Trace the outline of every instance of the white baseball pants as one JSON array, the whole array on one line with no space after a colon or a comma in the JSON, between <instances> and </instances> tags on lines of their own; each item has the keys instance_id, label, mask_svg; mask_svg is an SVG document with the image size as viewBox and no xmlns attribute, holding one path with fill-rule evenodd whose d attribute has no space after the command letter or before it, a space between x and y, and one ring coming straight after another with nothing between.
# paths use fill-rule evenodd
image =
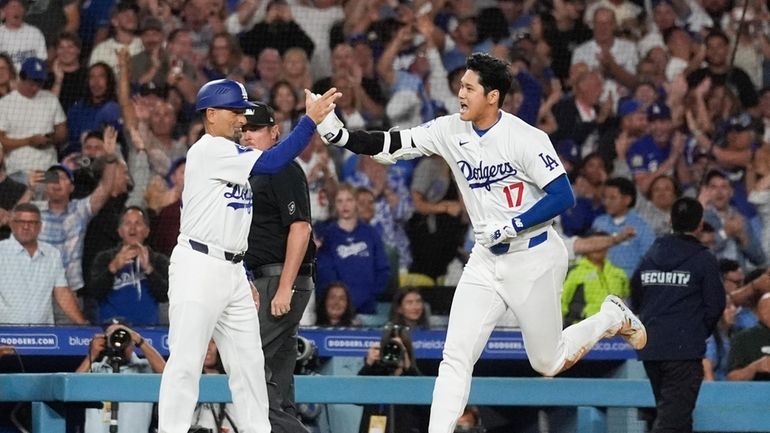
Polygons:
<instances>
[{"instance_id":1,"label":"white baseball pants","mask_svg":"<svg viewBox=\"0 0 770 433\"><path fill-rule=\"evenodd\" d=\"M623 319L610 313L601 312L581 322L563 330L560 298L568 266L567 252L561 237L550 227L547 241L532 248L497 256L478 244L474 248L456 289L451 309L443 355L434 389L430 418L429 433L452 433L468 399L473 368L483 350L492 331L507 309L511 309L518 321L529 361L535 370L546 376L553 376L572 365L611 329L617 329Z\"/></svg>"},{"instance_id":2,"label":"white baseball pants","mask_svg":"<svg viewBox=\"0 0 770 433\"><path fill-rule=\"evenodd\" d=\"M235 264L200 253L182 245L177 245L172 253L169 271L169 345L171 354L162 376L159 401L159 433L187 433L198 398L200 376L207 347L212 335L216 343L229 380L239 432L250 433L269 433L271 429L268 417L268 402L258 316L242 263Z\"/></svg>"}]
</instances>

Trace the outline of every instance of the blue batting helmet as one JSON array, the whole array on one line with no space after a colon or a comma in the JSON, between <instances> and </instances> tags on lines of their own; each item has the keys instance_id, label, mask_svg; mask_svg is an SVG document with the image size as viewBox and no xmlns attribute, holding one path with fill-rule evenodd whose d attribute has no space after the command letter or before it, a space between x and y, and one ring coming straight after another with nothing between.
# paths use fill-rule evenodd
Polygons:
<instances>
[{"instance_id":1,"label":"blue batting helmet","mask_svg":"<svg viewBox=\"0 0 770 433\"><path fill-rule=\"evenodd\" d=\"M248 101L246 91L243 85L236 81L228 79L221 79L208 82L201 87L197 95L195 109L198 111L210 108L219 108L242 109L255 108L254 104Z\"/></svg>"}]
</instances>

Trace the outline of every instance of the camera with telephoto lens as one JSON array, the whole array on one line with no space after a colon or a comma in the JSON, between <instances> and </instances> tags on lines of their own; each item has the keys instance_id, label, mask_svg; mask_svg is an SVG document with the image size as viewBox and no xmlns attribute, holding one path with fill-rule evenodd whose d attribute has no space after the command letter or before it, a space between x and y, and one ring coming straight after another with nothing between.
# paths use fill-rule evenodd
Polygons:
<instances>
[{"instance_id":1,"label":"camera with telephoto lens","mask_svg":"<svg viewBox=\"0 0 770 433\"><path fill-rule=\"evenodd\" d=\"M405 355L405 348L403 343L397 339L402 337L400 332L408 330L408 327L395 324L387 324L385 327L385 332L381 341L380 348L380 358L379 363L384 367L390 371L394 371L401 366L403 360Z\"/></svg>"},{"instance_id":2,"label":"camera with telephoto lens","mask_svg":"<svg viewBox=\"0 0 770 433\"><path fill-rule=\"evenodd\" d=\"M116 328L108 338L106 348L106 353L109 358L114 359L122 359L125 355L125 349L131 342L131 333L125 328Z\"/></svg>"}]
</instances>

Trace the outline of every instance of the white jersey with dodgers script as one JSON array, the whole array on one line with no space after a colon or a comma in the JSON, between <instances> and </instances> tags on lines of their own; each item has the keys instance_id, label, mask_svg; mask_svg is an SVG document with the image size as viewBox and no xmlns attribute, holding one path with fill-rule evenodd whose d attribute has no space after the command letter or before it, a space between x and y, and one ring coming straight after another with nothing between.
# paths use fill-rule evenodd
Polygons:
<instances>
[{"instance_id":1,"label":"white jersey with dodgers script","mask_svg":"<svg viewBox=\"0 0 770 433\"><path fill-rule=\"evenodd\" d=\"M244 147L222 137L216 137L206 134L191 147L187 154L182 202L180 234L195 240L218 247L226 251L238 253L247 250L248 234L252 217L252 192L248 179L253 166L262 153L261 151Z\"/></svg>"},{"instance_id":2,"label":"white jersey with dodgers script","mask_svg":"<svg viewBox=\"0 0 770 433\"><path fill-rule=\"evenodd\" d=\"M502 225L529 209L545 195L543 188L565 172L547 135L511 114L501 111L499 120L481 136L475 131L471 122L462 120L459 114L444 116L409 130L416 148L426 155L437 154L445 159L453 173L474 227ZM539 234L551 222L547 222L520 234L523 239Z\"/></svg>"}]
</instances>

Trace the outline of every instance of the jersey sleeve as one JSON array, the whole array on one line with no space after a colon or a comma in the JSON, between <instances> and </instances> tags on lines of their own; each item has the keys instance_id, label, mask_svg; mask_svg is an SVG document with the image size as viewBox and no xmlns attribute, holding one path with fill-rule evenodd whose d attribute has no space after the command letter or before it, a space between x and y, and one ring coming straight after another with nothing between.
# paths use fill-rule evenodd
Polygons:
<instances>
[{"instance_id":1,"label":"jersey sleeve","mask_svg":"<svg viewBox=\"0 0 770 433\"><path fill-rule=\"evenodd\" d=\"M275 194L283 225L288 226L292 223L298 221L311 221L310 205L307 190L307 182L301 169L294 164L292 164L277 174L273 176L271 184Z\"/></svg>"},{"instance_id":2,"label":"jersey sleeve","mask_svg":"<svg viewBox=\"0 0 770 433\"><path fill-rule=\"evenodd\" d=\"M443 116L424 123L416 127L407 130L411 136L412 145L422 153L427 156L440 153L438 148L442 135L442 130L448 127L449 116ZM408 143L402 143L402 148L410 146Z\"/></svg>"},{"instance_id":3,"label":"jersey sleeve","mask_svg":"<svg viewBox=\"0 0 770 433\"><path fill-rule=\"evenodd\" d=\"M546 134L539 130L533 130L522 137L526 141L523 146L518 146L519 152L516 159L520 160L525 173L541 190L558 177L566 173L564 168L551 143Z\"/></svg>"},{"instance_id":4,"label":"jersey sleeve","mask_svg":"<svg viewBox=\"0 0 770 433\"><path fill-rule=\"evenodd\" d=\"M246 184L250 175L251 170L258 158L262 155L262 151L241 146L231 141L224 138L213 138L207 143L202 156L205 158L204 165L207 169L210 178L218 179L226 182L230 182L240 185Z\"/></svg>"}]
</instances>

